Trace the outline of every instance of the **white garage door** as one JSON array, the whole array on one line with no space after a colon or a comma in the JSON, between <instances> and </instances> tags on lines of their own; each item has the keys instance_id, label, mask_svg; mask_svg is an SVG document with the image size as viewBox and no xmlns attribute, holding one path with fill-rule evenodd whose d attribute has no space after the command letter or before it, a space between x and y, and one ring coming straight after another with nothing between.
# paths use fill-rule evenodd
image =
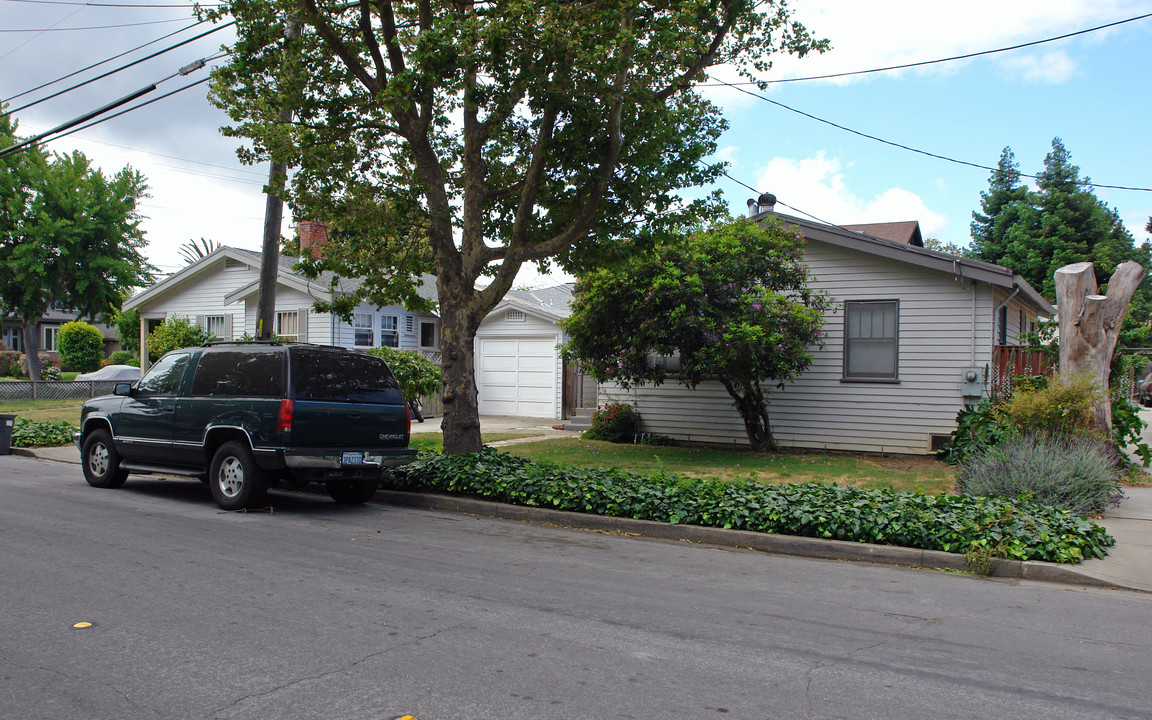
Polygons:
<instances>
[{"instance_id":1,"label":"white garage door","mask_svg":"<svg viewBox=\"0 0 1152 720\"><path fill-rule=\"evenodd\" d=\"M481 415L511 415L533 417L555 417L556 379L556 337L511 339L483 338L479 339L477 379L479 395L479 410Z\"/></svg>"}]
</instances>

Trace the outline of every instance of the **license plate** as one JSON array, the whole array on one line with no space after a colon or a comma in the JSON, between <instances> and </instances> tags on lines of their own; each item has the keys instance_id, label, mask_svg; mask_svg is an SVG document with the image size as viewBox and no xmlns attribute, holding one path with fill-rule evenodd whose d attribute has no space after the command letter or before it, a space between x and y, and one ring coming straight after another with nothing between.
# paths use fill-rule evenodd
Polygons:
<instances>
[{"instance_id":1,"label":"license plate","mask_svg":"<svg viewBox=\"0 0 1152 720\"><path fill-rule=\"evenodd\" d=\"M342 455L342 464L363 464L363 452L344 452Z\"/></svg>"}]
</instances>

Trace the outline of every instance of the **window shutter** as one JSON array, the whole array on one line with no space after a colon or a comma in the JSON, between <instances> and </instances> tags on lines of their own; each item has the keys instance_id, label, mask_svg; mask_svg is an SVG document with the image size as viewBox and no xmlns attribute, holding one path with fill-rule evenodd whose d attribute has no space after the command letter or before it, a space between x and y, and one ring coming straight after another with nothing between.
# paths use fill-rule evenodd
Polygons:
<instances>
[{"instance_id":1,"label":"window shutter","mask_svg":"<svg viewBox=\"0 0 1152 720\"><path fill-rule=\"evenodd\" d=\"M297 326L298 340L300 342L308 342L308 328L309 308L305 307L298 310Z\"/></svg>"},{"instance_id":2,"label":"window shutter","mask_svg":"<svg viewBox=\"0 0 1152 720\"><path fill-rule=\"evenodd\" d=\"M223 329L224 336L223 340L232 340L233 336L232 321L232 314L225 314L224 317L224 331Z\"/></svg>"},{"instance_id":3,"label":"window shutter","mask_svg":"<svg viewBox=\"0 0 1152 720\"><path fill-rule=\"evenodd\" d=\"M195 315L192 319L193 324L203 330L206 329L205 317L201 315Z\"/></svg>"}]
</instances>

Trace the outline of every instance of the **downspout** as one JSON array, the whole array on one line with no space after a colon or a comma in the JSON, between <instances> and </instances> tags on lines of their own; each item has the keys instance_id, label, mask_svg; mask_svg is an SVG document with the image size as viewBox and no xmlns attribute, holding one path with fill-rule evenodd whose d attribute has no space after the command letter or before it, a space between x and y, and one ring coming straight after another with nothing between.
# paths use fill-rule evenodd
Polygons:
<instances>
[{"instance_id":1,"label":"downspout","mask_svg":"<svg viewBox=\"0 0 1152 720\"><path fill-rule=\"evenodd\" d=\"M996 328L998 320L999 311L1004 307L1022 290L1018 284L1014 284L1014 290L1006 299L994 308L992 320L993 326L993 345L995 345ZM1007 341L1006 336L1003 340Z\"/></svg>"}]
</instances>

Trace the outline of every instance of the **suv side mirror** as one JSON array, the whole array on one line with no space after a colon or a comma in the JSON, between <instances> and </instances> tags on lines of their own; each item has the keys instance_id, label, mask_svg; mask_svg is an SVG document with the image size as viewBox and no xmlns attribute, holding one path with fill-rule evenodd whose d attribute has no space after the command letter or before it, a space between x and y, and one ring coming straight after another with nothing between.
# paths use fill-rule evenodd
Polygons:
<instances>
[{"instance_id":1,"label":"suv side mirror","mask_svg":"<svg viewBox=\"0 0 1152 720\"><path fill-rule=\"evenodd\" d=\"M132 383L124 382L119 382L114 385L113 394L119 396L130 396L132 391L133 386Z\"/></svg>"}]
</instances>

